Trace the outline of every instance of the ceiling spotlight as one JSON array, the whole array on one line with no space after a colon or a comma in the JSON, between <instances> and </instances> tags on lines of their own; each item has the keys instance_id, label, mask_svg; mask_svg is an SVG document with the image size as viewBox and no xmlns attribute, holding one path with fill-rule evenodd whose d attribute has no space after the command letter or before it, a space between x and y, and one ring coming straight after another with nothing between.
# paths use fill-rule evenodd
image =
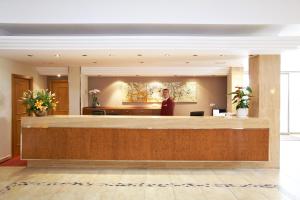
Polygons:
<instances>
[{"instance_id":1,"label":"ceiling spotlight","mask_svg":"<svg viewBox=\"0 0 300 200\"><path fill-rule=\"evenodd\" d=\"M33 55L31 54L26 55L29 57L33 57Z\"/></svg>"},{"instance_id":2,"label":"ceiling spotlight","mask_svg":"<svg viewBox=\"0 0 300 200\"><path fill-rule=\"evenodd\" d=\"M55 54L54 56L58 58L60 57L60 54Z\"/></svg>"},{"instance_id":3,"label":"ceiling spotlight","mask_svg":"<svg viewBox=\"0 0 300 200\"><path fill-rule=\"evenodd\" d=\"M62 74L57 74L57 78L58 76L60 79L61 75Z\"/></svg>"},{"instance_id":4,"label":"ceiling spotlight","mask_svg":"<svg viewBox=\"0 0 300 200\"><path fill-rule=\"evenodd\" d=\"M81 56L85 57L88 55L84 54Z\"/></svg>"}]
</instances>

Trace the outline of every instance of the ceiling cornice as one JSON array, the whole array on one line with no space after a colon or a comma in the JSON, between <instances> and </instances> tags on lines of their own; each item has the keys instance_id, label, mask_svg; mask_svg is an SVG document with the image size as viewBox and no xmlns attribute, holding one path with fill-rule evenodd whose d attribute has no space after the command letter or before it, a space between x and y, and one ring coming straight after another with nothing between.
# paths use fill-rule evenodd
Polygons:
<instances>
[{"instance_id":1,"label":"ceiling cornice","mask_svg":"<svg viewBox=\"0 0 300 200\"><path fill-rule=\"evenodd\" d=\"M181 49L198 50L226 52L239 52L243 51L251 53L274 53L289 49L295 49L300 46L300 37L209 37L187 36L0 36L0 50L58 50L56 49L65 50L85 50L108 49Z\"/></svg>"},{"instance_id":2,"label":"ceiling cornice","mask_svg":"<svg viewBox=\"0 0 300 200\"><path fill-rule=\"evenodd\" d=\"M181 67L82 67L80 72L84 75L93 76L135 76L156 76L154 77L161 76L226 76L229 72L229 67L224 67L226 66L220 67L211 66L203 67L188 67L185 66Z\"/></svg>"}]
</instances>

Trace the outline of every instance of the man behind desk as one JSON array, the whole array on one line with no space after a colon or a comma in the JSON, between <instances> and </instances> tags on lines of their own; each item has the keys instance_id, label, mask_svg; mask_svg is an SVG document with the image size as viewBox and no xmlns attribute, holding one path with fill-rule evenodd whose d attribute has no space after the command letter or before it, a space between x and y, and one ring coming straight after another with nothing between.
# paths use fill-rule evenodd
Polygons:
<instances>
[{"instance_id":1,"label":"man behind desk","mask_svg":"<svg viewBox=\"0 0 300 200\"><path fill-rule=\"evenodd\" d=\"M163 94L162 94L164 99L162 103L161 108L160 115L163 116L173 116L174 112L175 103L174 102L171 98L170 96L169 89L163 89Z\"/></svg>"}]
</instances>

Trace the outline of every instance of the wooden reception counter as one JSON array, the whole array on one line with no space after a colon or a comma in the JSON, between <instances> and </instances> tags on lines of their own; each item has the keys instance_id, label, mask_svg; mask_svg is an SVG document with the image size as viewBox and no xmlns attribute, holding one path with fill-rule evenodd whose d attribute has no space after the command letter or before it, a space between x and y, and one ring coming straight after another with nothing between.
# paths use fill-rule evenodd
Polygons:
<instances>
[{"instance_id":1,"label":"wooden reception counter","mask_svg":"<svg viewBox=\"0 0 300 200\"><path fill-rule=\"evenodd\" d=\"M28 160L29 166L79 166L94 165L106 167L202 167L204 163L210 163L211 167L227 162L231 163L244 161L267 161L269 157L269 135L268 120L255 118L200 117L178 116L171 117L151 116L49 116L47 117L28 117L22 118L22 142L21 147L22 159Z\"/></svg>"}]
</instances>

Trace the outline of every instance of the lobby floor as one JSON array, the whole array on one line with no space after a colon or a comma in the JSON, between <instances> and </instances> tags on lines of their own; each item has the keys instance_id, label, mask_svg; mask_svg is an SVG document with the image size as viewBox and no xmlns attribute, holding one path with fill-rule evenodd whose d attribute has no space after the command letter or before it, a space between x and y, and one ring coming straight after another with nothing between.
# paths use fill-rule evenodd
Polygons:
<instances>
[{"instance_id":1,"label":"lobby floor","mask_svg":"<svg viewBox=\"0 0 300 200\"><path fill-rule=\"evenodd\" d=\"M30 199L34 200L41 199L61 199L65 200L70 199L86 199L90 200L107 199L111 200L115 199L119 200L126 199L132 200L137 199L153 199L157 200L182 199L186 200L190 199L217 200L236 200L243 199L264 200L289 199L293 200L300 199L300 140L281 140L281 170L273 169L207 170L148 170L144 169L138 170L128 169L120 170L98 169L33 169L21 167L0 167L0 199L6 200L17 199Z\"/></svg>"}]
</instances>

